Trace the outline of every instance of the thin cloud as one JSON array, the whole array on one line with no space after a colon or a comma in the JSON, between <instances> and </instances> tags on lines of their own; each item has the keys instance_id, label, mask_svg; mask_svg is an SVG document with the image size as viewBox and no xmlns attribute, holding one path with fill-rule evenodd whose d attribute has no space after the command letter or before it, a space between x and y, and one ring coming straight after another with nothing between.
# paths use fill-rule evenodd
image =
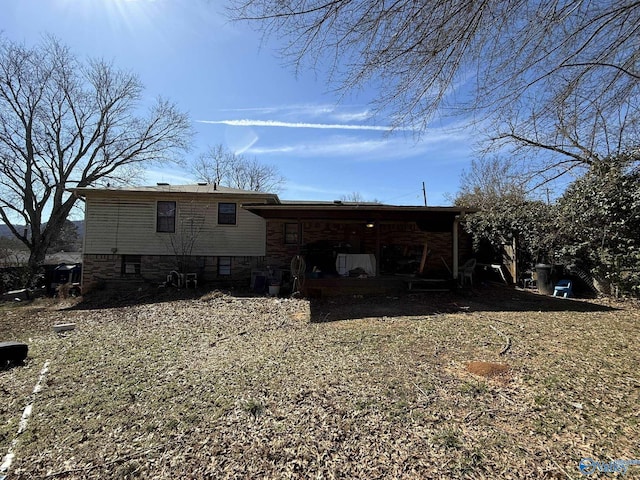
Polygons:
<instances>
[{"instance_id":1,"label":"thin cloud","mask_svg":"<svg viewBox=\"0 0 640 480\"><path fill-rule=\"evenodd\" d=\"M300 150L300 146L286 145L280 145L282 146L268 147L253 147L248 149L244 152L255 155L268 154L275 154L296 153Z\"/></svg>"},{"instance_id":2,"label":"thin cloud","mask_svg":"<svg viewBox=\"0 0 640 480\"><path fill-rule=\"evenodd\" d=\"M190 184L194 182L193 176L186 172L182 171L177 171L149 169L145 171L144 179L146 184L154 184L160 182L164 182L176 185Z\"/></svg>"},{"instance_id":3,"label":"thin cloud","mask_svg":"<svg viewBox=\"0 0 640 480\"><path fill-rule=\"evenodd\" d=\"M371 116L371 112L368 110L364 110L364 111L348 113L349 112L341 113L336 113L333 115L337 120L345 122L356 121L363 121L368 120Z\"/></svg>"},{"instance_id":4,"label":"thin cloud","mask_svg":"<svg viewBox=\"0 0 640 480\"><path fill-rule=\"evenodd\" d=\"M389 126L374 126L360 125L338 124L313 123L299 122L288 122L268 120L257 120L243 119L241 120L221 120L217 121L207 120L198 120L199 123L214 124L222 124L231 126L254 127L269 127L292 128L321 129L350 130L383 131L389 132L395 129ZM396 128L396 130L413 130L409 128Z\"/></svg>"},{"instance_id":5,"label":"thin cloud","mask_svg":"<svg viewBox=\"0 0 640 480\"><path fill-rule=\"evenodd\" d=\"M272 155L294 157L344 157L349 158L353 161L389 161L422 155L428 155L437 158L446 150L447 156L456 155L462 158L467 158L471 149L472 138L468 133L461 131L449 131L445 129L433 129L419 141L414 142L401 138L366 139L348 136L334 136L317 141L310 141L270 145L258 144L253 145L246 153L254 155Z\"/></svg>"},{"instance_id":6,"label":"thin cloud","mask_svg":"<svg viewBox=\"0 0 640 480\"><path fill-rule=\"evenodd\" d=\"M377 151L385 150L390 142L383 140L334 139L329 141L315 142L308 142L270 147L253 147L247 152L254 155L277 154L292 154L298 156L351 156L359 154L371 153Z\"/></svg>"},{"instance_id":7,"label":"thin cloud","mask_svg":"<svg viewBox=\"0 0 640 480\"><path fill-rule=\"evenodd\" d=\"M285 105L260 107L232 108L220 109L221 112L241 112L259 114L280 114L289 115L293 114L297 115L316 116L331 114L335 111L335 106L327 104L294 104L292 105Z\"/></svg>"}]
</instances>

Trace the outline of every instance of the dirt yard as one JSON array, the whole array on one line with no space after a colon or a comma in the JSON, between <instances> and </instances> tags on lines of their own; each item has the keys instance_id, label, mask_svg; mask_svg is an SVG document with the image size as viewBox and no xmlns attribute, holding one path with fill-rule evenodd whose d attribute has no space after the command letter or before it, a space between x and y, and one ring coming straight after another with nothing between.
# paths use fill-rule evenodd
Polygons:
<instances>
[{"instance_id":1,"label":"dirt yard","mask_svg":"<svg viewBox=\"0 0 640 480\"><path fill-rule=\"evenodd\" d=\"M0 340L20 340L29 343L30 353L25 365L0 371L0 455L16 454L6 479L55 478L59 479L294 478L394 479L465 478L586 478L578 467L583 458L601 462L640 459L640 312L637 305L551 298L515 290L486 288L458 294L419 294L381 298L353 297L319 300L255 298L214 291L180 298L175 293L153 294L142 291L123 299L96 298L76 304L46 302L0 306ZM33 411L23 432L17 436L21 414L30 403ZM75 331L54 334L52 324L76 322ZM49 371L43 376L40 391L32 393L46 361ZM640 466L630 465L627 477L640 476Z\"/></svg>"}]
</instances>

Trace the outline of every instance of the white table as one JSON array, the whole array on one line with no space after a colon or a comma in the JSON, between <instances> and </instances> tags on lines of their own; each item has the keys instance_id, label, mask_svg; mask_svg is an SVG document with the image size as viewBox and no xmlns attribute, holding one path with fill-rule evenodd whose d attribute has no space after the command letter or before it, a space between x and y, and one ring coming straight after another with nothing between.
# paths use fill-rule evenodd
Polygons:
<instances>
[{"instance_id":1,"label":"white table","mask_svg":"<svg viewBox=\"0 0 640 480\"><path fill-rule=\"evenodd\" d=\"M336 263L336 269L339 275L348 276L350 271L360 267L363 270L370 276L376 276L376 259L374 254L337 254Z\"/></svg>"},{"instance_id":2,"label":"white table","mask_svg":"<svg viewBox=\"0 0 640 480\"><path fill-rule=\"evenodd\" d=\"M493 270L499 274L504 283L508 285L508 282L505 276L503 269L503 265L499 264L486 264L478 263L476 267L483 268L486 270L492 269Z\"/></svg>"}]
</instances>

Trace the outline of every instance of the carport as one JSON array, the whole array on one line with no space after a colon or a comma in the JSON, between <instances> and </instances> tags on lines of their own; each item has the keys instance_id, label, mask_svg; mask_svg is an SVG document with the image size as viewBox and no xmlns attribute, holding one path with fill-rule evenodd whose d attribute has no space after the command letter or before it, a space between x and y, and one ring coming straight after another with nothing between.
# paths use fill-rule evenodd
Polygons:
<instances>
[{"instance_id":1,"label":"carport","mask_svg":"<svg viewBox=\"0 0 640 480\"><path fill-rule=\"evenodd\" d=\"M471 255L471 241L460 226L460 220L473 210L457 207L431 207L386 205L374 203L281 201L277 204L244 204L243 208L266 219L266 262L272 267L287 269L295 255L303 256L306 266L306 279L312 281L323 279L325 284L330 279L364 278L377 280L369 283L381 284L381 278L400 277L405 279L457 280L459 264Z\"/></svg>"}]
</instances>

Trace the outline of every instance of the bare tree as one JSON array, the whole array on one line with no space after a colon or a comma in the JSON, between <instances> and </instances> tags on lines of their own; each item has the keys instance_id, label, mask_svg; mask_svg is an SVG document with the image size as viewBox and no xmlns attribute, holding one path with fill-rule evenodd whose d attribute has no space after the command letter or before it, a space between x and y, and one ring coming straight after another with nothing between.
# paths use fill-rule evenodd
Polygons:
<instances>
[{"instance_id":1,"label":"bare tree","mask_svg":"<svg viewBox=\"0 0 640 480\"><path fill-rule=\"evenodd\" d=\"M191 202L180 206L180 221L175 233L171 234L168 239L170 250L175 254L176 268L179 273L188 273L196 268L195 260L192 254L205 228L206 223L205 220L211 209L210 205Z\"/></svg>"},{"instance_id":2,"label":"bare tree","mask_svg":"<svg viewBox=\"0 0 640 480\"><path fill-rule=\"evenodd\" d=\"M340 200L346 202L348 202L361 203L366 201L360 192L355 191L348 194L342 195L340 196Z\"/></svg>"},{"instance_id":3,"label":"bare tree","mask_svg":"<svg viewBox=\"0 0 640 480\"><path fill-rule=\"evenodd\" d=\"M198 157L192 166L192 170L198 179L208 182L239 189L277 193L281 190L286 180L279 172L275 166L263 164L254 159L248 159L243 156L231 152L221 145L217 145L209 148L206 152Z\"/></svg>"},{"instance_id":4,"label":"bare tree","mask_svg":"<svg viewBox=\"0 0 640 480\"><path fill-rule=\"evenodd\" d=\"M485 157L472 160L471 167L463 172L460 179L460 189L453 200L455 204L459 206L489 210L498 202L507 199L513 203L522 202L526 199L526 185L523 181L519 171L517 171L512 163L500 157Z\"/></svg>"},{"instance_id":5,"label":"bare tree","mask_svg":"<svg viewBox=\"0 0 640 480\"><path fill-rule=\"evenodd\" d=\"M382 204L382 202L376 198L370 200L366 200L360 192L354 191L350 193L340 196L340 200L344 202L360 203L375 204Z\"/></svg>"},{"instance_id":6,"label":"bare tree","mask_svg":"<svg viewBox=\"0 0 640 480\"><path fill-rule=\"evenodd\" d=\"M206 152L200 154L192 164L192 172L197 178L211 184L223 185L227 181L237 161L236 156L222 145L219 144L214 146L209 146Z\"/></svg>"},{"instance_id":7,"label":"bare tree","mask_svg":"<svg viewBox=\"0 0 640 480\"><path fill-rule=\"evenodd\" d=\"M146 162L173 160L173 155L189 147L191 127L188 117L166 100L158 99L146 116L138 115L139 102L142 98L142 85L135 75L117 70L110 64L97 60L81 63L69 50L52 37L48 37L40 44L32 48L0 38L0 218L30 251L29 266L34 268L43 260L50 244L58 235L77 199L67 189L109 182L123 182ZM28 225L23 231L18 225Z\"/></svg>"},{"instance_id":8,"label":"bare tree","mask_svg":"<svg viewBox=\"0 0 640 480\"><path fill-rule=\"evenodd\" d=\"M57 236L52 241L49 247L50 251L67 251L76 252L81 250L81 238L78 231L78 227L71 220L66 220L63 224Z\"/></svg>"},{"instance_id":9,"label":"bare tree","mask_svg":"<svg viewBox=\"0 0 640 480\"><path fill-rule=\"evenodd\" d=\"M520 0L510 1L436 0L419 2L410 0L383 1L373 0L233 0L232 18L259 21L267 33L276 33L290 39L283 52L299 68L311 63L333 59L331 77L342 91L356 89L370 82L379 89L378 109L389 109L397 124L424 132L435 113L474 113L476 121L489 122L491 147L503 146L506 141L517 149L516 154L526 154L530 174L537 172L546 180L579 166L589 165L594 156L612 155L620 150L633 151L640 145L636 130L640 117L637 101L640 95L640 3L632 0Z\"/></svg>"},{"instance_id":10,"label":"bare tree","mask_svg":"<svg viewBox=\"0 0 640 480\"><path fill-rule=\"evenodd\" d=\"M570 172L581 174L606 159L622 156L632 157L635 163L640 162L640 106L636 97L621 99L616 103L608 99L609 92L604 92L602 97L598 98L576 91L566 98L552 105L547 115L541 117L530 107L521 107L520 112L514 109L507 119L493 122L485 143L485 152L499 151L516 166L522 183L528 183L531 190L554 181Z\"/></svg>"}]
</instances>

